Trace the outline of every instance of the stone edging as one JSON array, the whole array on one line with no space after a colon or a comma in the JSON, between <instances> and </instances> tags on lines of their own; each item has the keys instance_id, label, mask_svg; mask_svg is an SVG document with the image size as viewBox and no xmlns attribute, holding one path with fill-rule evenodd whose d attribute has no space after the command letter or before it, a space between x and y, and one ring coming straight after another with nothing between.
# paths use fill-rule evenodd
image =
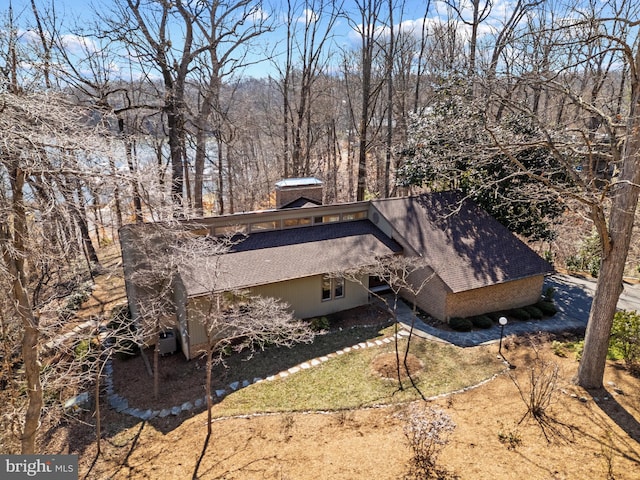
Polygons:
<instances>
[{"instance_id":1,"label":"stone edging","mask_svg":"<svg viewBox=\"0 0 640 480\"><path fill-rule=\"evenodd\" d=\"M105 361L104 372L105 389L109 406L117 412L145 421L155 418L164 418L170 415L174 416L201 408L207 404L206 395L192 402L188 401L170 408L158 410L131 408L127 399L115 392L113 381L113 365L111 359ZM332 358L360 349L383 346L394 341L394 336L362 342L326 355L302 363L265 378L255 378L251 381L247 380L233 382L224 389L217 389L213 393L218 400L233 392L250 385L266 381L271 381L288 376L321 364ZM409 337L409 332L401 329L397 335L401 337Z\"/></svg>"}]
</instances>

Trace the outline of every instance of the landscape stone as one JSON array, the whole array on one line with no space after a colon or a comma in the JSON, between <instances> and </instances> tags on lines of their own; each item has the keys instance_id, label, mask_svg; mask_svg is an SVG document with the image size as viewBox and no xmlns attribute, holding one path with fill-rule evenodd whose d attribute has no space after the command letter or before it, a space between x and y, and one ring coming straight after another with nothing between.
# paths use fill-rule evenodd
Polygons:
<instances>
[{"instance_id":1,"label":"landscape stone","mask_svg":"<svg viewBox=\"0 0 640 480\"><path fill-rule=\"evenodd\" d=\"M186 402L181 405L181 410L184 411L189 411L193 409L193 404L190 402Z\"/></svg>"},{"instance_id":2,"label":"landscape stone","mask_svg":"<svg viewBox=\"0 0 640 480\"><path fill-rule=\"evenodd\" d=\"M245 380L242 382L242 386L243 388L248 386L252 383L247 380Z\"/></svg>"},{"instance_id":3,"label":"landscape stone","mask_svg":"<svg viewBox=\"0 0 640 480\"><path fill-rule=\"evenodd\" d=\"M81 409L88 408L89 404L90 397L88 392L83 392L78 395L67 400L64 405L65 410L67 409L76 410Z\"/></svg>"},{"instance_id":4,"label":"landscape stone","mask_svg":"<svg viewBox=\"0 0 640 480\"><path fill-rule=\"evenodd\" d=\"M171 414L170 410L166 409L163 409L159 412L158 417L163 418L164 418Z\"/></svg>"},{"instance_id":5,"label":"landscape stone","mask_svg":"<svg viewBox=\"0 0 640 480\"><path fill-rule=\"evenodd\" d=\"M204 402L202 398L199 398L195 400L194 405L195 408L200 408L202 407Z\"/></svg>"},{"instance_id":6,"label":"landscape stone","mask_svg":"<svg viewBox=\"0 0 640 480\"><path fill-rule=\"evenodd\" d=\"M180 406L175 406L171 408L171 414L175 416L176 416L180 414L182 410Z\"/></svg>"},{"instance_id":7,"label":"landscape stone","mask_svg":"<svg viewBox=\"0 0 640 480\"><path fill-rule=\"evenodd\" d=\"M238 389L239 385L240 385L238 381L236 381L229 384L229 388L234 391Z\"/></svg>"},{"instance_id":8,"label":"landscape stone","mask_svg":"<svg viewBox=\"0 0 640 480\"><path fill-rule=\"evenodd\" d=\"M296 366L295 366L288 369L288 372L292 374L298 373L300 371L300 367Z\"/></svg>"},{"instance_id":9,"label":"landscape stone","mask_svg":"<svg viewBox=\"0 0 640 480\"><path fill-rule=\"evenodd\" d=\"M219 389L215 391L215 393L217 397L221 397L227 394L226 390L222 389Z\"/></svg>"}]
</instances>

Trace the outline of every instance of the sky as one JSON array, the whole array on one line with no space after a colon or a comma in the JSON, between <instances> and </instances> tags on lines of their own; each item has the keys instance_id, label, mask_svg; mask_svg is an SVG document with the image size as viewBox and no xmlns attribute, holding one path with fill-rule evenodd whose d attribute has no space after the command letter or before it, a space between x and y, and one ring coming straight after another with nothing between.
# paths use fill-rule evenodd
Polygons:
<instances>
[{"instance_id":1,"label":"sky","mask_svg":"<svg viewBox=\"0 0 640 480\"><path fill-rule=\"evenodd\" d=\"M268 51L283 56L286 31L284 19L279 18L278 5L287 4L282 0L265 0L262 5L263 15L269 15L276 27L273 32L260 37L259 48L250 58L256 62L265 58ZM74 19L79 19L81 25L90 23L94 18L93 9L106 13L115 2L110 1L88 0L54 0L56 14L71 25ZM340 18L332 28L334 46L333 50L357 48L358 40L359 17L356 0L345 0L344 9L348 14L348 18ZM414 30L418 36L421 30L427 4L425 0L405 0L403 12L398 9L394 12L395 29ZM490 34L495 31L512 8L509 0L494 0L492 8L492 16L480 26L480 35ZM301 32L305 21L316 21L322 33L328 20L328 15L321 16L311 10L301 11L296 23ZM447 9L443 2L434 0L429 4L428 23L435 23L444 21ZM263 61L246 69L245 74L259 77L278 73L272 63ZM32 21L30 0L1 0L2 3L12 1L14 15L22 15ZM67 32L68 49L78 53L82 50L79 37ZM35 0L43 13L51 5L50 0ZM174 31L174 38L180 38L181 31ZM468 28L460 24L460 30L464 31Z\"/></svg>"}]
</instances>

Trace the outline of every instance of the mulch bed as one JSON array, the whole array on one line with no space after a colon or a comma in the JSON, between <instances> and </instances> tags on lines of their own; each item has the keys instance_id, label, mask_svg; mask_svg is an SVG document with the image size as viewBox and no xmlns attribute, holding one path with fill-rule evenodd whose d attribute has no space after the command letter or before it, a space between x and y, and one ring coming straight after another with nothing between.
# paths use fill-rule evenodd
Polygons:
<instances>
[{"instance_id":1,"label":"mulch bed","mask_svg":"<svg viewBox=\"0 0 640 480\"><path fill-rule=\"evenodd\" d=\"M252 358L248 353L233 354L227 358L224 365L215 365L212 370L212 391L228 388L229 384L237 381L252 380L257 377L262 378L279 372L314 357L330 352L316 349L324 343L328 344L324 349L340 348L357 343L365 339L358 336L361 330L354 327L373 327L360 334L375 336L377 329L389 323L389 315L382 309L374 305L368 305L328 316L331 327L329 332L316 338L314 345L302 345L289 349L274 348L255 353ZM114 370L113 377L115 391L128 399L130 408L159 410L183 404L205 396L206 362L203 357L187 361L180 351L176 353L159 358L159 395L155 399L153 393L153 378L150 374L141 355L126 359L113 359ZM152 367L153 364L153 350L147 349L144 353ZM345 344L333 347L330 338L335 342L337 337L344 337Z\"/></svg>"}]
</instances>

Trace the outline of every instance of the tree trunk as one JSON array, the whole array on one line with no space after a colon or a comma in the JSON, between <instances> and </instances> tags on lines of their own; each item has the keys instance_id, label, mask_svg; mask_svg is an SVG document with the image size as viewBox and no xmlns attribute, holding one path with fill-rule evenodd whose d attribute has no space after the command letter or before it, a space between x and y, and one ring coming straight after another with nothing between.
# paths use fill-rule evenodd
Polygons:
<instances>
[{"instance_id":1,"label":"tree trunk","mask_svg":"<svg viewBox=\"0 0 640 480\"><path fill-rule=\"evenodd\" d=\"M76 179L76 186L77 200L75 209L71 208L77 213L76 218L82 239L83 247L91 264L89 268L100 268L100 262L90 236L87 219L87 215L83 197L82 189L79 181Z\"/></svg>"},{"instance_id":2,"label":"tree trunk","mask_svg":"<svg viewBox=\"0 0 640 480\"><path fill-rule=\"evenodd\" d=\"M217 190L218 210L218 214L221 215L224 213L225 207L225 203L223 190L224 184L224 174L223 161L222 146L222 142L220 138L221 133L219 130L218 134L217 145Z\"/></svg>"},{"instance_id":3,"label":"tree trunk","mask_svg":"<svg viewBox=\"0 0 640 480\"><path fill-rule=\"evenodd\" d=\"M39 375L38 344L39 334L37 326L38 321L32 312L24 288L18 287L19 293L13 293L18 297L20 315L24 328L22 343L22 354L25 370L25 377L27 389L28 405L25 418L21 441L21 451L23 455L36 453L36 437L40 422L40 417L43 404L43 394Z\"/></svg>"},{"instance_id":4,"label":"tree trunk","mask_svg":"<svg viewBox=\"0 0 640 480\"><path fill-rule=\"evenodd\" d=\"M26 390L28 401L21 438L21 454L36 454L36 437L40 422L40 417L43 404L43 394L40 380L39 349L38 316L34 314L26 288L27 282L27 268L25 262L27 257L26 246L28 231L26 213L23 202L23 191L25 180L25 174L18 166L11 168L10 175L12 193L13 229L3 228L2 237L6 237L12 245L8 248L3 248L3 254L12 282L12 293L17 312L24 329L22 341L22 358L24 363Z\"/></svg>"},{"instance_id":5,"label":"tree trunk","mask_svg":"<svg viewBox=\"0 0 640 480\"><path fill-rule=\"evenodd\" d=\"M168 140L170 152L172 177L171 182L171 195L174 206L177 210L175 215L179 216L182 214L183 204L184 170L182 151L182 119L181 115L173 111L179 108L177 105L168 105L167 119L168 129Z\"/></svg>"},{"instance_id":6,"label":"tree trunk","mask_svg":"<svg viewBox=\"0 0 640 480\"><path fill-rule=\"evenodd\" d=\"M207 137L207 124L211 111L211 99L208 94L203 101L203 103L197 119L196 126L197 129L196 136L195 161L194 190L193 194L195 214L197 218L204 215L203 201L204 179L204 170L207 153L208 138Z\"/></svg>"},{"instance_id":7,"label":"tree trunk","mask_svg":"<svg viewBox=\"0 0 640 480\"><path fill-rule=\"evenodd\" d=\"M210 345L207 350L206 371L206 381L205 388L207 407L207 435L210 436L212 432L212 399L211 382L213 362L212 355L213 357L213 349Z\"/></svg>"},{"instance_id":8,"label":"tree trunk","mask_svg":"<svg viewBox=\"0 0 640 480\"><path fill-rule=\"evenodd\" d=\"M622 280L637 208L640 179L640 118L638 114L640 107L640 81L636 81L633 86L631 109L627 131L627 142L625 146L624 161L619 179L615 184L609 223L609 247L605 241L602 262L586 332L584 349L577 376L577 383L584 388L601 388L602 386L611 329L619 297L623 289ZM640 64L640 50L637 58Z\"/></svg>"}]
</instances>

